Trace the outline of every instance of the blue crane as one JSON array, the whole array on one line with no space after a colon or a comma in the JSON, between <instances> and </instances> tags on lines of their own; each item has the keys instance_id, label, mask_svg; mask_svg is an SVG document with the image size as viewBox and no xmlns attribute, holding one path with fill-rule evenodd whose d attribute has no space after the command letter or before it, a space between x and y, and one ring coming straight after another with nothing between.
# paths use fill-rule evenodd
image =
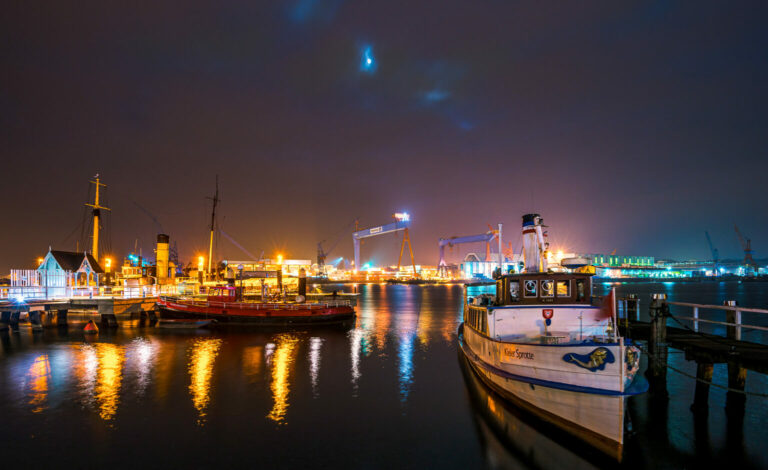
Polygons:
<instances>
[{"instance_id":1,"label":"blue crane","mask_svg":"<svg viewBox=\"0 0 768 470\"><path fill-rule=\"evenodd\" d=\"M489 244L497 235L497 231L491 230L485 233L476 235L458 237L444 238L440 238L438 243L439 249L439 260L438 267L443 269L446 265L444 254L445 246L452 246L460 244L473 243L481 242L486 243L487 251L489 251ZM488 253L485 257L488 258Z\"/></svg>"}]
</instances>

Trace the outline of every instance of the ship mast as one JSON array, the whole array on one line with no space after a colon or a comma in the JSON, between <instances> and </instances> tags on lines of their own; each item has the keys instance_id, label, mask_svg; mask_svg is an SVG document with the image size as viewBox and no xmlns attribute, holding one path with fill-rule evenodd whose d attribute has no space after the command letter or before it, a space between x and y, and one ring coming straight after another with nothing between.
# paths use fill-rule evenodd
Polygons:
<instances>
[{"instance_id":1,"label":"ship mast","mask_svg":"<svg viewBox=\"0 0 768 470\"><path fill-rule=\"evenodd\" d=\"M95 181L89 181L95 185L95 198L93 204L87 203L85 205L92 208L93 220L92 254L92 255L98 262L99 221L100 219L100 210L103 209L108 211L112 209L100 205L100 186L106 187L106 185L100 182L99 174L95 174Z\"/></svg>"},{"instance_id":2,"label":"ship mast","mask_svg":"<svg viewBox=\"0 0 768 470\"><path fill-rule=\"evenodd\" d=\"M215 225L215 218L216 208L218 204L219 200L218 175L216 175L216 188L215 193L213 198L207 198L212 200L213 202L210 229L209 253L208 260L208 272L211 276L212 263L213 251L213 244Z\"/></svg>"}]
</instances>

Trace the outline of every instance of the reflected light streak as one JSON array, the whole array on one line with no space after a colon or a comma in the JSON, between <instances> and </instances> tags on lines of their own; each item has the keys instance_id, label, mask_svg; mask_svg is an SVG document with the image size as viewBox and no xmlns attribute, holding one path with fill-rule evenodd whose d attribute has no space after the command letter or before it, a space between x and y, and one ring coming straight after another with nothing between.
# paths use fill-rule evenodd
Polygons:
<instances>
[{"instance_id":1,"label":"reflected light streak","mask_svg":"<svg viewBox=\"0 0 768 470\"><path fill-rule=\"evenodd\" d=\"M96 376L98 368L98 355L93 345L85 344L80 348L77 360L76 375L79 380L79 389L84 398L86 403L91 403L94 398L94 389L96 381Z\"/></svg>"},{"instance_id":2,"label":"reflected light streak","mask_svg":"<svg viewBox=\"0 0 768 470\"><path fill-rule=\"evenodd\" d=\"M399 343L399 350L398 354L399 360L399 386L401 397L401 401L405 402L407 400L413 379L413 352L414 342L416 335L412 332L404 332L400 334Z\"/></svg>"},{"instance_id":3,"label":"reflected light streak","mask_svg":"<svg viewBox=\"0 0 768 470\"><path fill-rule=\"evenodd\" d=\"M289 375L293 366L298 339L292 335L284 334L279 337L278 344L272 359L272 379L271 390L273 395L274 403L273 407L267 417L277 423L283 423L289 405L288 400L290 389Z\"/></svg>"},{"instance_id":4,"label":"reflected light streak","mask_svg":"<svg viewBox=\"0 0 768 470\"><path fill-rule=\"evenodd\" d=\"M205 422L206 410L210 400L210 384L213 372L214 361L218 354L222 341L221 339L197 339L191 347L191 353L188 368L190 375L190 384L189 389L192 396L193 405L198 412L198 417L197 424L202 426Z\"/></svg>"},{"instance_id":5,"label":"reflected light streak","mask_svg":"<svg viewBox=\"0 0 768 470\"><path fill-rule=\"evenodd\" d=\"M317 337L312 337L310 340L309 359L310 363L310 374L313 396L317 398L317 387L319 372L321 355L320 352L323 340Z\"/></svg>"},{"instance_id":6,"label":"reflected light streak","mask_svg":"<svg viewBox=\"0 0 768 470\"><path fill-rule=\"evenodd\" d=\"M45 411L48 394L51 375L51 370L48 355L40 355L35 360L30 368L28 373L30 394L31 396L29 403L33 408L31 412L36 413Z\"/></svg>"},{"instance_id":7,"label":"reflected light streak","mask_svg":"<svg viewBox=\"0 0 768 470\"><path fill-rule=\"evenodd\" d=\"M359 367L361 344L364 334L363 330L357 328L349 332L350 340L350 348L351 370L351 379L353 387L353 396L357 397L358 381L361 375Z\"/></svg>"},{"instance_id":8,"label":"reflected light streak","mask_svg":"<svg viewBox=\"0 0 768 470\"><path fill-rule=\"evenodd\" d=\"M255 380L260 375L262 367L262 360L264 353L264 348L261 346L253 346L244 348L243 353L243 369L246 376L253 380Z\"/></svg>"},{"instance_id":9,"label":"reflected light streak","mask_svg":"<svg viewBox=\"0 0 768 470\"><path fill-rule=\"evenodd\" d=\"M122 379L122 367L124 360L124 353L123 349L113 344L107 343L97 343L96 348L98 359L97 381L95 389L95 397L99 404L99 414L101 418L107 421L111 420L116 413L119 403L119 396Z\"/></svg>"},{"instance_id":10,"label":"reflected light streak","mask_svg":"<svg viewBox=\"0 0 768 470\"><path fill-rule=\"evenodd\" d=\"M137 395L143 395L151 379L151 372L156 356L157 346L153 343L145 338L135 338L131 343L131 355L135 362L134 366L136 370Z\"/></svg>"}]
</instances>

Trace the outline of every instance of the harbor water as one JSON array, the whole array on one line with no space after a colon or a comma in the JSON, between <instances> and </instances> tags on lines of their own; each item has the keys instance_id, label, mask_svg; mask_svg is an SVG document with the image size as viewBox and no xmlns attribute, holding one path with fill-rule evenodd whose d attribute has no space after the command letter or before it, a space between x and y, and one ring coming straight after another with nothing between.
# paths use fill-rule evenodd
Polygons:
<instances>
[{"instance_id":1,"label":"harbor water","mask_svg":"<svg viewBox=\"0 0 768 470\"><path fill-rule=\"evenodd\" d=\"M695 380L670 370L668 374L668 401L648 394L628 399L632 430L627 436L621 464L506 404L477 381L458 353L456 332L462 318L463 286L422 286L359 284L358 314L354 327L259 331L169 331L147 326L122 326L87 339L79 326L34 332L26 325L0 335L0 450L5 468L202 468L465 468L691 468L703 465L721 465L739 469L768 468L763 427L768 420L768 398L757 396L768 391L767 376L748 372L746 411L738 417L725 413L725 389L711 388L708 415L691 413ZM670 300L717 304L732 299L747 307L768 308L768 283L726 283L612 284L596 282L597 296L616 286L618 295L639 294L643 315L647 315L650 293L665 292ZM694 376L697 365L671 349L669 364ZM713 381L727 385L726 365L716 364ZM768 342L764 333L745 330L744 340ZM493 287L476 287L469 294L490 291ZM745 316L745 322L762 320Z\"/></svg>"}]
</instances>

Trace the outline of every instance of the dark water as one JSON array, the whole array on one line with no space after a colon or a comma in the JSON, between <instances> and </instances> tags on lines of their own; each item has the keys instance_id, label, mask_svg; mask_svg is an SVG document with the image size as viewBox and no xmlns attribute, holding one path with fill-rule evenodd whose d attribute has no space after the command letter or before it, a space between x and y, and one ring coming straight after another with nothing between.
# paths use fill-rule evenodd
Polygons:
<instances>
[{"instance_id":1,"label":"dark water","mask_svg":"<svg viewBox=\"0 0 768 470\"><path fill-rule=\"evenodd\" d=\"M362 286L355 328L272 332L182 334L149 328L122 328L86 342L78 327L34 334L22 325L20 332L0 333L0 454L4 468L135 467L338 468L583 468L618 466L588 447L509 408L464 370L456 346L456 331L461 319L462 288L458 286ZM725 416L725 391L712 388L708 417L696 419L689 410L694 388L693 380L669 372L669 401L645 395L630 399L628 406L635 432L627 440L624 467L681 468L709 464L756 468L768 468L763 427L768 420L767 399L749 396L743 418ZM669 286L672 298L679 287L683 300L716 301L719 295L707 293L712 286ZM766 377L749 372L746 389L760 394L768 390ZM739 298L742 305L765 306L765 296L758 291ZM695 366L673 351L669 363L695 374ZM727 383L724 366L715 366L715 382Z\"/></svg>"}]
</instances>

